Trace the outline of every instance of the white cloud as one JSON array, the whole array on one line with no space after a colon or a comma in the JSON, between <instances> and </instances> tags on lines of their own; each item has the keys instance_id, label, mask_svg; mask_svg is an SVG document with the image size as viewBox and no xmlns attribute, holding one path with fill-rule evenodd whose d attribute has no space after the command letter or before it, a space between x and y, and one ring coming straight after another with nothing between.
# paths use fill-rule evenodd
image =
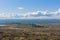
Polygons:
<instances>
[{"instance_id":1,"label":"white cloud","mask_svg":"<svg viewBox=\"0 0 60 40\"><path fill-rule=\"evenodd\" d=\"M45 11L39 11L44 15L46 15L48 11L47 10Z\"/></svg>"},{"instance_id":2,"label":"white cloud","mask_svg":"<svg viewBox=\"0 0 60 40\"><path fill-rule=\"evenodd\" d=\"M20 8L20 10L25 8L21 7L18 7L19 10Z\"/></svg>"},{"instance_id":3,"label":"white cloud","mask_svg":"<svg viewBox=\"0 0 60 40\"><path fill-rule=\"evenodd\" d=\"M40 10L36 11L30 12L24 14L24 17L27 18L56 18L60 19L60 9L59 9L56 11L51 12L47 11L38 11Z\"/></svg>"},{"instance_id":4,"label":"white cloud","mask_svg":"<svg viewBox=\"0 0 60 40\"><path fill-rule=\"evenodd\" d=\"M60 9L59 9L56 11L51 12L47 11L41 11L39 10L31 12L21 13L0 13L0 19L45 19L46 18L50 19L57 18L55 19L60 19Z\"/></svg>"}]
</instances>

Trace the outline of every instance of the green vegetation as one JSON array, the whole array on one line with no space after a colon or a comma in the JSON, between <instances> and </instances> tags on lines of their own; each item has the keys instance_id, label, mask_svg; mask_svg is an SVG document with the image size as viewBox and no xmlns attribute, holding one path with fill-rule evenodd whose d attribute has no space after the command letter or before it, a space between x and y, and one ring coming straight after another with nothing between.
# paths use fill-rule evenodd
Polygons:
<instances>
[{"instance_id":1,"label":"green vegetation","mask_svg":"<svg viewBox=\"0 0 60 40\"><path fill-rule=\"evenodd\" d=\"M19 24L3 24L6 26L0 26L0 28L46 28L49 27L45 24L46 25L38 24L25 24L21 23Z\"/></svg>"}]
</instances>

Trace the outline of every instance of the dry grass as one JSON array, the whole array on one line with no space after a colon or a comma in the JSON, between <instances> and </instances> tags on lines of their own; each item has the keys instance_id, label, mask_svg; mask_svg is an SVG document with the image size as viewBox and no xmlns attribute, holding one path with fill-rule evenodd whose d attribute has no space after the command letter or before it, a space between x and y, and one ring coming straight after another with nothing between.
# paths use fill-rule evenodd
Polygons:
<instances>
[{"instance_id":1,"label":"dry grass","mask_svg":"<svg viewBox=\"0 0 60 40\"><path fill-rule=\"evenodd\" d=\"M6 26L0 26L0 40L60 40L60 25L55 24L57 25L55 25L41 24L28 24L30 25L26 24L21 24L23 25L19 24L6 24ZM22 26L23 26L23 27L22 28ZM26 26L27 26L27 27L26 28Z\"/></svg>"}]
</instances>

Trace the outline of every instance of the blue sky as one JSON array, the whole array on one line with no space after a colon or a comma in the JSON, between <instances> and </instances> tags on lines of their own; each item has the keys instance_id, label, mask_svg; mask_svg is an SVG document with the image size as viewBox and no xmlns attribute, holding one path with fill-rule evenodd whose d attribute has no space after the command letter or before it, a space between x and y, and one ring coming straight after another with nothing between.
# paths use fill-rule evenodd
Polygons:
<instances>
[{"instance_id":1,"label":"blue sky","mask_svg":"<svg viewBox=\"0 0 60 40\"><path fill-rule=\"evenodd\" d=\"M38 18L43 19L41 18L45 19L43 18L49 18L49 19L53 18L51 19L56 18L60 19L60 0L0 0L0 18L7 19L7 18L10 19L17 18L21 19L22 18L26 18L24 19L29 18L29 19L32 18ZM1 15L2 15L2 16L1 17Z\"/></svg>"}]
</instances>

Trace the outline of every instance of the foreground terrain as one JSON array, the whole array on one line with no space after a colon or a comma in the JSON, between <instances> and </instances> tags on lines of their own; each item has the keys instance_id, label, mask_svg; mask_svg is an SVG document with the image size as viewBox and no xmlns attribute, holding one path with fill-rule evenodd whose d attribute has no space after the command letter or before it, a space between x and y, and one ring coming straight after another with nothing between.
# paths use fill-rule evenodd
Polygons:
<instances>
[{"instance_id":1,"label":"foreground terrain","mask_svg":"<svg viewBox=\"0 0 60 40\"><path fill-rule=\"evenodd\" d=\"M0 40L60 40L60 25L58 24L0 24Z\"/></svg>"}]
</instances>

